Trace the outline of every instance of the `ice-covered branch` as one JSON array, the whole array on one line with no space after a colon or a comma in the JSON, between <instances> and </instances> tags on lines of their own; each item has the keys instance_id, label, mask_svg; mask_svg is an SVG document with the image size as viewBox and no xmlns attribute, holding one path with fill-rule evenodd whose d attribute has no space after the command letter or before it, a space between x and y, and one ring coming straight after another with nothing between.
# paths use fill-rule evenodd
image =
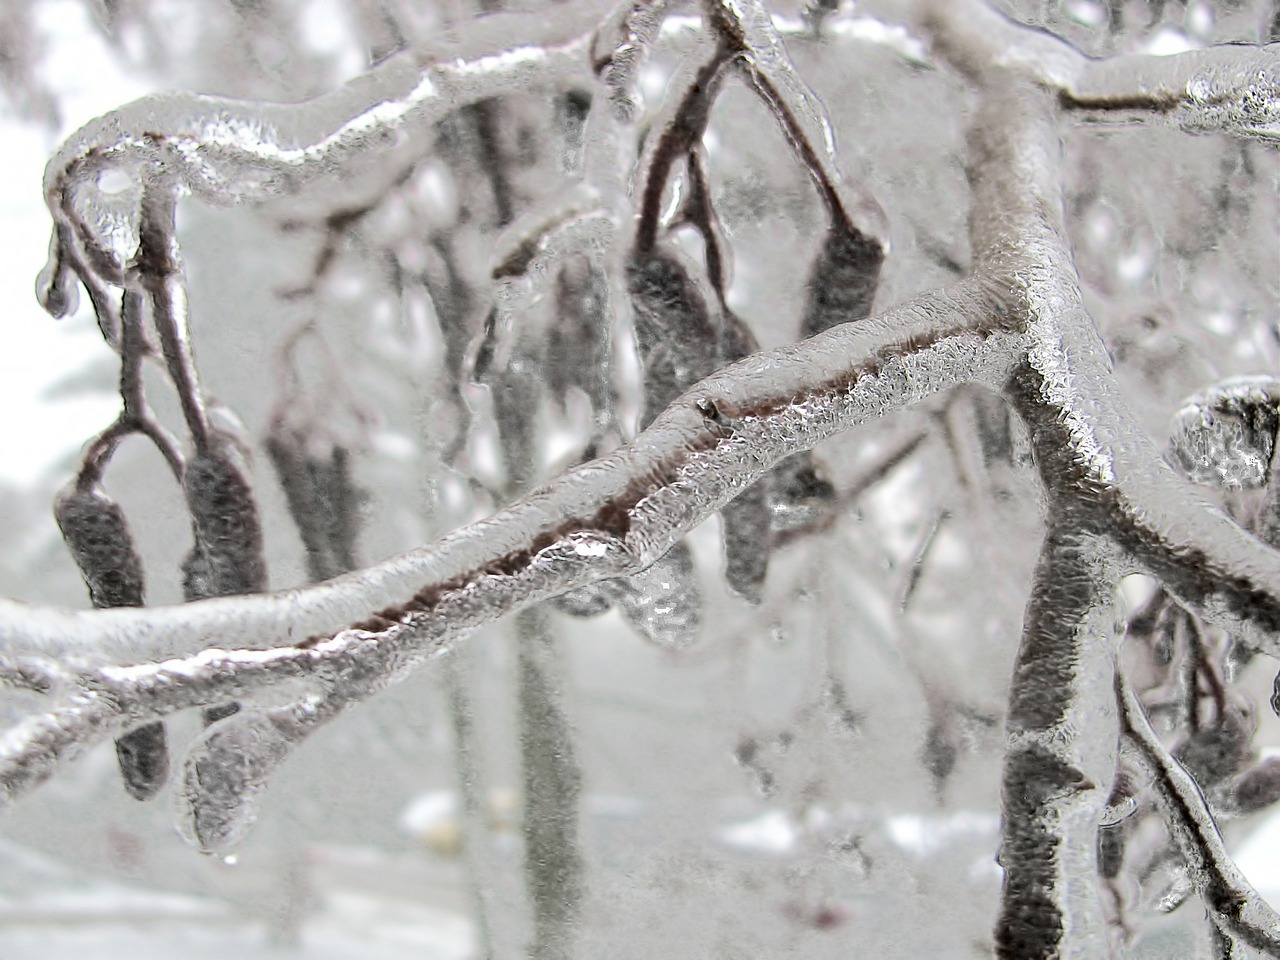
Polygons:
<instances>
[{"instance_id":1,"label":"ice-covered branch","mask_svg":"<svg viewBox=\"0 0 1280 960\"><path fill-rule=\"evenodd\" d=\"M1083 304L1067 236L1062 207L1059 133L1053 93L1040 78L1023 76L1022 60L1014 56L1012 74L1000 65L1011 52L1001 47L985 51L987 67L974 74L983 98L968 135L973 198L970 230L977 272L1008 293L1008 308L1024 319L1030 341L1026 361L1004 390L1030 429L1039 472L1047 488L1065 493L1098 524L1112 529L1141 569L1158 577L1180 600L1209 619L1233 630L1250 646L1280 656L1280 554L1203 501L1174 473L1130 411L1112 372L1109 354ZM972 69L986 40L973 35L955 53Z\"/></svg>"},{"instance_id":2,"label":"ice-covered branch","mask_svg":"<svg viewBox=\"0 0 1280 960\"><path fill-rule=\"evenodd\" d=\"M606 9L599 0L580 0L549 13L492 15L475 21L457 43L398 54L330 94L298 104L274 104L186 94L149 96L89 123L65 142L46 168L44 190L56 226L49 263L37 284L41 303L58 316L74 310L74 274L122 284L124 265L94 217L81 212L102 174L114 169L151 179L158 176L209 203L221 205L298 194L319 181L338 185L343 196L377 195L408 166L419 160L434 137L434 124L460 107L499 95L570 86L589 88L592 80L588 53L592 31Z\"/></svg>"},{"instance_id":3,"label":"ice-covered branch","mask_svg":"<svg viewBox=\"0 0 1280 960\"><path fill-rule=\"evenodd\" d=\"M1121 710L1120 723L1125 747L1149 777L1171 833L1186 862L1188 872L1215 925L1228 936L1270 957L1280 956L1280 917L1252 886L1227 853L1219 830L1197 784L1158 741L1138 700L1121 673L1117 672L1115 682Z\"/></svg>"},{"instance_id":4,"label":"ice-covered branch","mask_svg":"<svg viewBox=\"0 0 1280 960\"><path fill-rule=\"evenodd\" d=\"M1049 529L1014 677L1005 773L1005 894L999 938L1008 956L1049 956L1102 935L1094 881L1096 826L1113 773L1114 713L1097 699L1112 666L1107 640L1111 584L1129 568L1150 571L1188 606L1234 628L1255 647L1280 656L1280 555L1192 496L1130 414L1081 294L1063 213L1060 126L1065 109L1166 111L1189 127L1275 136L1274 48L1217 51L1125 66L1089 61L1064 42L1001 17L977 0L915 0L898 11L973 88L977 104L968 141L974 276L865 320L886 246L883 212L860 186L842 180L823 107L787 58L774 23L758 3L707 2L694 30L721 49L699 65L652 147L641 188L644 222L629 278L638 314L657 331L645 347L683 350L668 382L645 381L651 426L608 456L572 469L485 520L465 526L432 546L312 587L270 595L227 597L177 607L67 614L0 600L0 680L47 704L0 738L0 802L22 796L83 748L183 709L244 699L250 709L211 728L196 745L185 781L189 833L207 849L235 842L271 769L314 728L438 654L471 629L569 591L651 569L690 529L754 485L781 461L841 432L965 382L1001 390L1027 426L1049 504ZM89 290L109 338L121 339L108 286L125 286L130 311L147 295L201 463L239 483L244 470L209 459L209 432L186 345L171 210L182 190L219 204L294 195L336 173L344 195L381 192L429 149L437 121L464 105L503 94L594 83L600 69L625 114L637 62L658 36L667 5L639 3L624 10L612 62L599 59L601 5L582 2L539 13L481 17L456 45L400 54L333 94L305 104L267 105L189 96L150 97L84 128L50 163L45 192L56 222L53 259L41 282L45 306L65 314L76 278ZM721 71L731 61L764 100L815 182L832 221L804 328L816 337L710 372L726 358L710 321L690 329L693 282L684 285L656 240L658 207L673 162L695 156ZM590 182L553 217L516 223L495 275L543 283L583 236L608 248L625 219L623 189ZM122 168L143 186L138 255L112 247L94 202L98 176ZM611 134L584 167L632 159L613 110L588 127ZM704 184L698 185L707 249L719 256ZM289 707L253 706L283 686L294 699ZM767 544L767 519L744 542ZM1216 909L1233 924L1231 908L1234 886ZM228 553L228 573L254 570ZM220 534L196 529L207 551ZM758 588L762 573L733 574ZM601 271L623 262L598 254ZM764 496L748 512L764 515Z\"/></svg>"},{"instance_id":5,"label":"ice-covered branch","mask_svg":"<svg viewBox=\"0 0 1280 960\"><path fill-rule=\"evenodd\" d=\"M1067 506L1049 530L1035 577L1011 684L1002 794L1004 828L999 858L1004 870L1004 889L997 931L997 956L1011 960L1092 956L1106 936L1096 872L1098 828L1115 776L1117 725L1110 679L1114 664L1113 595L1118 578L1115 547L1098 533L1079 529Z\"/></svg>"},{"instance_id":6,"label":"ice-covered branch","mask_svg":"<svg viewBox=\"0 0 1280 960\"><path fill-rule=\"evenodd\" d=\"M143 611L110 611L91 616L31 610L7 601L0 609L7 658L40 652L81 661L178 659L125 667L90 668L70 698L9 731L0 750L0 781L11 798L41 781L62 759L90 743L135 724L197 705L251 696L265 688L294 680L353 685L357 700L445 648L457 635L516 610L591 582L635 573L665 553L681 536L780 461L835 434L965 381L1002 384L1025 347L1020 334L1005 327L982 285L968 282L865 322L840 327L798 345L751 357L700 383L661 415L647 431L609 456L570 471L489 519L461 528L437 545L314 587L261 597L237 597ZM244 649L226 650L230 640Z\"/></svg>"},{"instance_id":7,"label":"ice-covered branch","mask_svg":"<svg viewBox=\"0 0 1280 960\"><path fill-rule=\"evenodd\" d=\"M981 0L915 0L911 3L886 5L884 12L892 19L899 19L931 39L934 52L970 77L988 75L993 67L1032 77L1047 88L1057 91L1063 106L1078 112L1083 118L1100 121L1142 121L1152 117L1166 117L1190 132L1219 132L1270 140L1280 138L1280 43L1264 45L1226 44L1169 56L1136 54L1090 59L1059 38L1008 19Z\"/></svg>"},{"instance_id":8,"label":"ice-covered branch","mask_svg":"<svg viewBox=\"0 0 1280 960\"><path fill-rule=\"evenodd\" d=\"M1132 55L1088 61L1074 82L1063 90L1064 104L1095 120L1130 120L1162 115L1190 132L1220 132L1269 140L1280 140L1280 42L1264 46L1223 45L1171 56Z\"/></svg>"}]
</instances>

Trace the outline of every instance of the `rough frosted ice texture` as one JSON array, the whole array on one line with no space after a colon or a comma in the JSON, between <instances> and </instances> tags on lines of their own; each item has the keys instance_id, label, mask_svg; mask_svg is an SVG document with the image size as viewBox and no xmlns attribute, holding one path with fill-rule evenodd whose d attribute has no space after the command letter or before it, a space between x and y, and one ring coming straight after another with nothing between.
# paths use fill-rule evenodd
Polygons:
<instances>
[{"instance_id":1,"label":"rough frosted ice texture","mask_svg":"<svg viewBox=\"0 0 1280 960\"><path fill-rule=\"evenodd\" d=\"M1230 380L1190 397L1174 416L1170 432L1175 457L1192 480L1221 488L1250 489L1261 487L1267 482L1280 419L1277 401L1279 383L1270 377L1251 377Z\"/></svg>"}]
</instances>

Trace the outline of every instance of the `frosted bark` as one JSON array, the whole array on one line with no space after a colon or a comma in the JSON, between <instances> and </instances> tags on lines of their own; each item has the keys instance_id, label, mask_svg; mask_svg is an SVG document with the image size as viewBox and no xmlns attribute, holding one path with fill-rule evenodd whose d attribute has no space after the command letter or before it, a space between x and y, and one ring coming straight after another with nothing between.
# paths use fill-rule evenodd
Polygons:
<instances>
[{"instance_id":1,"label":"frosted bark","mask_svg":"<svg viewBox=\"0 0 1280 960\"><path fill-rule=\"evenodd\" d=\"M1114 660L1112 596L1116 581L1115 547L1096 535L1080 532L1067 510L1049 532L1038 568L1011 684L1002 792L1004 829L999 858L1004 870L1003 902L996 935L998 956L1012 958L1093 957L1107 937L1098 887L1098 830L1114 781L1118 727L1110 692Z\"/></svg>"}]
</instances>

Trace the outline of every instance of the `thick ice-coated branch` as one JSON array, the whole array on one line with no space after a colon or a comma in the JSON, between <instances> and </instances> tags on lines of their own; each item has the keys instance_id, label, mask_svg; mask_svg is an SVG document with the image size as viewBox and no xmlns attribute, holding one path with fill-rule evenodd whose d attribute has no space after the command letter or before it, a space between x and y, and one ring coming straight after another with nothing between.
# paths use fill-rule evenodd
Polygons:
<instances>
[{"instance_id":1,"label":"thick ice-coated branch","mask_svg":"<svg viewBox=\"0 0 1280 960\"><path fill-rule=\"evenodd\" d=\"M844 430L965 381L1002 384L1025 348L1019 333L1006 329L982 284L966 283L870 320L838 328L798 345L751 357L699 383L629 444L609 456L570 471L489 519L460 529L435 546L312 588L261 597L229 598L137 613L117 610L92 617L31 610L7 601L1 608L7 658L42 652L75 661L156 659L186 653L186 658L136 666L88 668L78 691L7 733L0 749L0 783L10 798L37 784L75 750L134 724L193 706L252 695L265 688L292 681L352 684L358 699L442 650L460 634L528 605L599 580L635 573L665 553L678 539L782 459ZM229 640L243 649L223 650Z\"/></svg>"},{"instance_id":2,"label":"thick ice-coated branch","mask_svg":"<svg viewBox=\"0 0 1280 960\"><path fill-rule=\"evenodd\" d=\"M1115 777L1117 729L1111 679L1114 664L1113 593L1119 578L1115 547L1102 534L1079 529L1065 504L1050 505L1062 509L1048 533L1035 576L1011 683L1002 791L1003 833L999 858L1005 872L1002 905L996 933L997 956L1011 960L1093 957L1106 936L1096 866L1098 829Z\"/></svg>"},{"instance_id":3,"label":"thick ice-coated branch","mask_svg":"<svg viewBox=\"0 0 1280 960\"><path fill-rule=\"evenodd\" d=\"M1140 570L1153 574L1194 611L1236 632L1248 645L1280 657L1280 555L1202 500L1163 460L1161 453L1131 413L1112 372L1109 354L1083 304L1062 213L1059 133L1053 93L1038 77L1022 75L1023 59L1004 47L985 51L988 65L974 76L983 97L968 138L973 195L970 230L977 272L1008 295L1010 311L1024 318L1029 339L1027 362L1004 388L1006 394L1030 429L1041 479L1049 489L1066 493L1094 522L1113 531ZM982 37L967 37L958 25L956 35L965 41L955 53L969 68L980 61ZM1000 68L1002 58L1013 58L1012 75ZM1039 45L1043 36L1023 30Z\"/></svg>"},{"instance_id":4,"label":"thick ice-coated branch","mask_svg":"<svg viewBox=\"0 0 1280 960\"><path fill-rule=\"evenodd\" d=\"M977 269L1010 292L1012 310L1026 322L1029 353L1004 390L1029 429L1038 469L1049 496L1049 532L1032 596L1012 690L1005 772L1005 885L997 941L1002 957L1090 955L1104 938L1095 883L1097 828L1112 778L1114 733L1095 729L1076 740L1087 719L1106 718L1110 712L1086 701L1111 668L1104 664L1111 588L1126 565L1136 561L1161 578L1170 590L1212 617L1247 628L1248 641L1276 654L1278 556L1234 524L1192 499L1139 426L1119 394L1106 350L1084 308L1063 222L1059 138L1051 85L1013 48L991 49L989 40L952 22L946 31L950 55L977 85L982 99L968 136L974 208L970 225ZM1076 750L1096 751L1097 772L1088 772Z\"/></svg>"},{"instance_id":5,"label":"thick ice-coated branch","mask_svg":"<svg viewBox=\"0 0 1280 960\"><path fill-rule=\"evenodd\" d=\"M1050 955L1081 930L1088 945L1097 927L1092 840L1109 773L1108 709L1092 713L1088 678L1105 675L1107 587L1127 564L1153 572L1188 605L1235 627L1258 648L1280 655L1280 556L1191 496L1128 411L1079 291L1062 212L1059 126L1064 107L1088 106L1062 91L1111 90L1067 44L1004 19L976 0L916 0L906 17L975 88L979 104L969 139L975 277L869 320L834 328L799 345L748 358L698 383L630 444L564 475L482 522L464 527L434 546L306 590L148 610L69 615L0 601L0 681L46 696L49 710L31 716L0 738L0 801L19 797L88 745L179 710L296 687L298 700L288 708L253 709L210 730L198 744L187 782L193 835L206 848L230 844L270 769L306 734L347 705L376 693L480 624L597 581L633 575L661 557L692 527L757 481L776 463L841 431L966 381L1001 389L1027 424L1050 505L1050 531L1015 677L1006 773L1006 892L1000 938L1010 955ZM121 163L153 190L169 185L220 203L292 194L339 169L352 190L381 190L390 167L407 168L429 144L435 121L465 102L539 86L590 82L591 25L601 12L596 4L575 4L556 13L483 19L451 57L405 54L327 98L296 106L264 106L190 97L152 98L92 125L51 164L48 197L56 220L55 263L44 279L44 300L54 312L66 312L73 269L91 292L132 279L79 203L101 171ZM842 190L821 117L758 4L725 4L707 10L817 182L832 215L859 208ZM1233 86L1229 73L1204 98L1204 117L1227 95L1263 99L1216 128L1256 133L1273 121L1265 73L1251 86ZM219 773L246 738L259 746L238 782ZM613 191L589 215L613 223ZM642 50L654 25L635 21L632 38ZM884 237L851 216L850 223L876 241ZM853 317L834 308L821 323Z\"/></svg>"},{"instance_id":6,"label":"thick ice-coated branch","mask_svg":"<svg viewBox=\"0 0 1280 960\"><path fill-rule=\"evenodd\" d=\"M917 0L886 6L885 15L905 22L931 39L934 52L971 78L989 74L993 68L1021 73L1058 92L1063 106L1080 112L1082 118L1098 121L1128 121L1164 115L1190 132L1221 132L1270 140L1280 137L1280 43L1261 46L1227 44L1170 56L1135 54L1096 59L1087 57L1061 39L1012 21L981 0Z\"/></svg>"},{"instance_id":7,"label":"thick ice-coated branch","mask_svg":"<svg viewBox=\"0 0 1280 960\"><path fill-rule=\"evenodd\" d=\"M1195 781L1170 755L1153 732L1141 705L1121 673L1117 671L1115 683L1121 710L1120 725L1126 751L1140 765L1150 779L1172 835L1185 860L1189 874L1215 925L1226 935L1270 957L1280 957L1280 916L1267 904L1240 871L1227 852L1217 826Z\"/></svg>"},{"instance_id":8,"label":"thick ice-coated branch","mask_svg":"<svg viewBox=\"0 0 1280 960\"><path fill-rule=\"evenodd\" d=\"M0 633L8 651L117 660L187 655L233 638L238 645L257 648L296 643L315 634L332 632L441 584L466 581L510 555L527 552L576 527L621 532L637 568L652 562L691 527L758 477L771 463L852 426L960 382L976 379L998 386L1021 350L1019 335L1006 327L987 287L971 281L912 302L855 327L840 327L803 343L751 357L703 381L630 444L602 460L580 466L486 521L462 528L433 548L419 550L319 586L258 597L210 601L136 614L120 611L91 616L28 608L12 601L0 601ZM709 476L705 488L694 484Z\"/></svg>"},{"instance_id":9,"label":"thick ice-coated branch","mask_svg":"<svg viewBox=\"0 0 1280 960\"><path fill-rule=\"evenodd\" d=\"M1088 61L1072 84L1063 89L1064 104L1096 120L1123 119L1154 115L1164 116L1192 133L1220 132L1270 140L1280 139L1280 42L1263 46L1225 45L1164 57L1133 55Z\"/></svg>"},{"instance_id":10,"label":"thick ice-coated branch","mask_svg":"<svg viewBox=\"0 0 1280 960\"><path fill-rule=\"evenodd\" d=\"M434 124L461 106L504 94L570 86L589 88L592 80L588 53L592 30L607 8L598 0L580 0L549 13L496 15L476 20L457 43L395 55L334 92L300 104L273 104L185 94L165 94L145 98L91 122L66 141L47 167L43 189L56 224L50 260L37 285L41 303L59 317L74 309L73 273L123 283L122 264L97 224L82 217L78 192L96 190L96 178L111 168L157 175L210 203L220 205L297 194L316 182L337 182L343 196L379 195L398 174L420 158L434 136Z\"/></svg>"}]
</instances>

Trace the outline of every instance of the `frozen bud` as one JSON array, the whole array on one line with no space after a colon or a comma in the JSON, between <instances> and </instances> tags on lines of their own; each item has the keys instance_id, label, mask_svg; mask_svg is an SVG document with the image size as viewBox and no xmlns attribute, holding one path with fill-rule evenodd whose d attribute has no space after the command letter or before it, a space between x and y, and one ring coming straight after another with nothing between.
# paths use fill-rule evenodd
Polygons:
<instances>
[{"instance_id":1,"label":"frozen bud","mask_svg":"<svg viewBox=\"0 0 1280 960\"><path fill-rule=\"evenodd\" d=\"M869 315L877 287L880 269L884 259L884 249L878 241L841 227L832 227L815 261L809 283L809 295L804 318L804 337L813 336L839 324L865 318Z\"/></svg>"},{"instance_id":2,"label":"frozen bud","mask_svg":"<svg viewBox=\"0 0 1280 960\"><path fill-rule=\"evenodd\" d=\"M308 733L315 715L306 703L280 709L245 711L206 732L193 746L183 769L182 786L178 796L180 831L185 838L203 852L223 855L239 844L257 819L259 804L269 779L291 751L292 747Z\"/></svg>"},{"instance_id":3,"label":"frozen bud","mask_svg":"<svg viewBox=\"0 0 1280 960\"><path fill-rule=\"evenodd\" d=\"M1171 443L1174 456L1193 481L1222 488L1257 488L1266 484L1280 418L1277 412L1277 400L1280 396L1280 381L1267 377L1249 377L1228 380L1189 397L1174 417L1171 427Z\"/></svg>"},{"instance_id":4,"label":"frozen bud","mask_svg":"<svg viewBox=\"0 0 1280 960\"><path fill-rule=\"evenodd\" d=\"M286 429L277 422L267 439L266 447L287 501L289 511L301 538L307 555L309 577L313 581L326 580L355 568L354 548L359 526L359 503L361 494L352 481L348 450L341 446L331 446L327 457L319 455L309 448L306 437L300 432Z\"/></svg>"},{"instance_id":5,"label":"frozen bud","mask_svg":"<svg viewBox=\"0 0 1280 960\"><path fill-rule=\"evenodd\" d=\"M56 497L54 507L55 517L64 539L87 585L93 605L100 608L143 605L144 599L144 582L141 562L120 506L96 485L87 489L67 488Z\"/></svg>"},{"instance_id":6,"label":"frozen bud","mask_svg":"<svg viewBox=\"0 0 1280 960\"><path fill-rule=\"evenodd\" d=\"M643 420L645 426L674 400L696 382L711 374L718 366L718 331L712 322L707 302L677 257L660 250L634 255L627 267L628 289L633 303L635 337L644 373L645 406Z\"/></svg>"},{"instance_id":7,"label":"frozen bud","mask_svg":"<svg viewBox=\"0 0 1280 960\"><path fill-rule=\"evenodd\" d=\"M634 256L627 265L628 289L642 320L655 330L668 333L682 346L706 346L702 334L711 332L707 304L682 263L676 256L660 251L652 251Z\"/></svg>"},{"instance_id":8,"label":"frozen bud","mask_svg":"<svg viewBox=\"0 0 1280 960\"><path fill-rule=\"evenodd\" d=\"M738 596L752 604L762 603L771 546L771 525L768 507L769 491L772 486L771 477L766 476L750 486L720 510L725 554L725 576L730 589Z\"/></svg>"},{"instance_id":9,"label":"frozen bud","mask_svg":"<svg viewBox=\"0 0 1280 960\"><path fill-rule=\"evenodd\" d=\"M151 722L135 729L116 740L117 761L126 790L134 799L142 801L154 798L169 779L170 763L165 724L158 722Z\"/></svg>"},{"instance_id":10,"label":"frozen bud","mask_svg":"<svg viewBox=\"0 0 1280 960\"><path fill-rule=\"evenodd\" d=\"M184 566L184 588L188 600L263 591L267 585L261 527L247 467L230 442L223 442L199 454L189 463L184 475L183 486L192 520L197 545Z\"/></svg>"},{"instance_id":11,"label":"frozen bud","mask_svg":"<svg viewBox=\"0 0 1280 960\"><path fill-rule=\"evenodd\" d=\"M213 444L189 462L183 477L183 484L196 542L182 565L184 598L189 601L263 591L267 585L262 532L247 464L228 434L215 434ZM233 702L204 710L204 722L210 726L239 709Z\"/></svg>"}]
</instances>

